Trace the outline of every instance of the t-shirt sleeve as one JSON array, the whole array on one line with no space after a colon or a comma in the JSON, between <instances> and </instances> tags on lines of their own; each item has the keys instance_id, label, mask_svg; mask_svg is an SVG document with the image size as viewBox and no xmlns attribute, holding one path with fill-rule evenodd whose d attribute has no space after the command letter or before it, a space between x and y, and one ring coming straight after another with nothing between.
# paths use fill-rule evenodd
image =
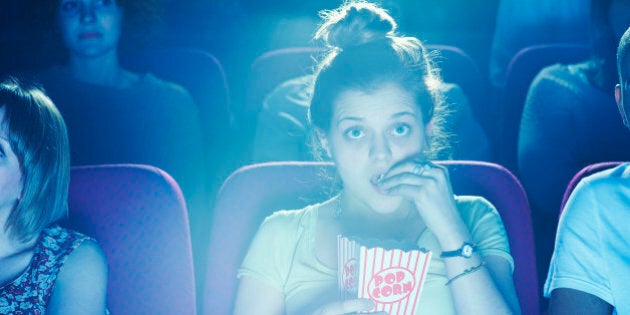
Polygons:
<instances>
[{"instance_id":1,"label":"t-shirt sleeve","mask_svg":"<svg viewBox=\"0 0 630 315\"><path fill-rule=\"evenodd\" d=\"M510 253L509 243L506 231L499 213L493 205L483 197L472 197L468 196L464 198L471 200L465 203L467 206L460 210L462 213L462 218L469 228L473 241L476 245L479 252L482 257L494 255L505 259L510 265L511 270L514 271L514 261Z\"/></svg>"},{"instance_id":2,"label":"t-shirt sleeve","mask_svg":"<svg viewBox=\"0 0 630 315\"><path fill-rule=\"evenodd\" d=\"M297 231L299 227L295 213L287 211L279 211L266 218L259 228L251 244L243 262L236 275L239 279L245 276L253 277L283 292L295 250L297 239Z\"/></svg>"},{"instance_id":3,"label":"t-shirt sleeve","mask_svg":"<svg viewBox=\"0 0 630 315\"><path fill-rule=\"evenodd\" d=\"M580 182L568 200L560 220L557 234L555 248L544 289L545 296L549 297L555 288L568 288L577 290L597 296L608 303L613 304L608 278L606 274L606 262L601 252L602 242L600 238L601 221L599 215L599 206L593 190L596 183L587 179Z\"/></svg>"}]
</instances>

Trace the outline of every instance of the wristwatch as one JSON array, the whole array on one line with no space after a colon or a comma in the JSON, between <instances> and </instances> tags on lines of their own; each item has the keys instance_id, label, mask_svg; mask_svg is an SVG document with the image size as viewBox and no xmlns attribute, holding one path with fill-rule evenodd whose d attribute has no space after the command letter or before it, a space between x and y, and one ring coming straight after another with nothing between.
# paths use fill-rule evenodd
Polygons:
<instances>
[{"instance_id":1,"label":"wristwatch","mask_svg":"<svg viewBox=\"0 0 630 315\"><path fill-rule=\"evenodd\" d=\"M443 251L440 256L441 258L458 257L471 258L475 250L476 246L475 244L467 242L464 242L462 246L459 249L451 251Z\"/></svg>"}]
</instances>

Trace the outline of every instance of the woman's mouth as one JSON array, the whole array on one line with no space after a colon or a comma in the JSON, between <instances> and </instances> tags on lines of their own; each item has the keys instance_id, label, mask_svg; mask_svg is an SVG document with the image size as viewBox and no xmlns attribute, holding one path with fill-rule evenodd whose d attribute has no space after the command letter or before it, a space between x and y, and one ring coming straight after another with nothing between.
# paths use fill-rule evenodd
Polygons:
<instances>
[{"instance_id":1,"label":"woman's mouth","mask_svg":"<svg viewBox=\"0 0 630 315\"><path fill-rule=\"evenodd\" d=\"M102 34L97 32L84 32L86 33L82 33L79 35L79 39L82 40L97 39L102 37Z\"/></svg>"}]
</instances>

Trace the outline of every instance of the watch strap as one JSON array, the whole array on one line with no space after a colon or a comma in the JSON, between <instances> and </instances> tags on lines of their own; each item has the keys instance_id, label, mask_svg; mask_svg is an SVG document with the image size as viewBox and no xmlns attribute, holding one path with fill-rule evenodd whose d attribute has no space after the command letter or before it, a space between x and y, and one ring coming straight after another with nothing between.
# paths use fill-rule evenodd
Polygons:
<instances>
[{"instance_id":1,"label":"watch strap","mask_svg":"<svg viewBox=\"0 0 630 315\"><path fill-rule=\"evenodd\" d=\"M477 246L473 243L469 242L464 242L460 248L452 251L443 251L440 256L441 258L458 257L470 258L475 251L476 247Z\"/></svg>"}]
</instances>

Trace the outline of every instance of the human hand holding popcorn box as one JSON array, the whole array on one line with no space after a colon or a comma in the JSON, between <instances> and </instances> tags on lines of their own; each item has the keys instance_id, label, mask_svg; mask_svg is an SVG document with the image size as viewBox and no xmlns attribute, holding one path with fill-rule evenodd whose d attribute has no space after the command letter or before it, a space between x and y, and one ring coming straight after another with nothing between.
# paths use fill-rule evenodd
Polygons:
<instances>
[{"instance_id":1,"label":"human hand holding popcorn box","mask_svg":"<svg viewBox=\"0 0 630 315\"><path fill-rule=\"evenodd\" d=\"M381 247L373 247L369 248L345 237L338 236L338 278L340 294L343 299L368 298L375 302L375 308L369 311L384 311L391 315L409 315L416 314L419 306L417 302L422 289L430 261L431 253L420 250L413 250L407 251L399 249L387 250Z\"/></svg>"}]
</instances>

